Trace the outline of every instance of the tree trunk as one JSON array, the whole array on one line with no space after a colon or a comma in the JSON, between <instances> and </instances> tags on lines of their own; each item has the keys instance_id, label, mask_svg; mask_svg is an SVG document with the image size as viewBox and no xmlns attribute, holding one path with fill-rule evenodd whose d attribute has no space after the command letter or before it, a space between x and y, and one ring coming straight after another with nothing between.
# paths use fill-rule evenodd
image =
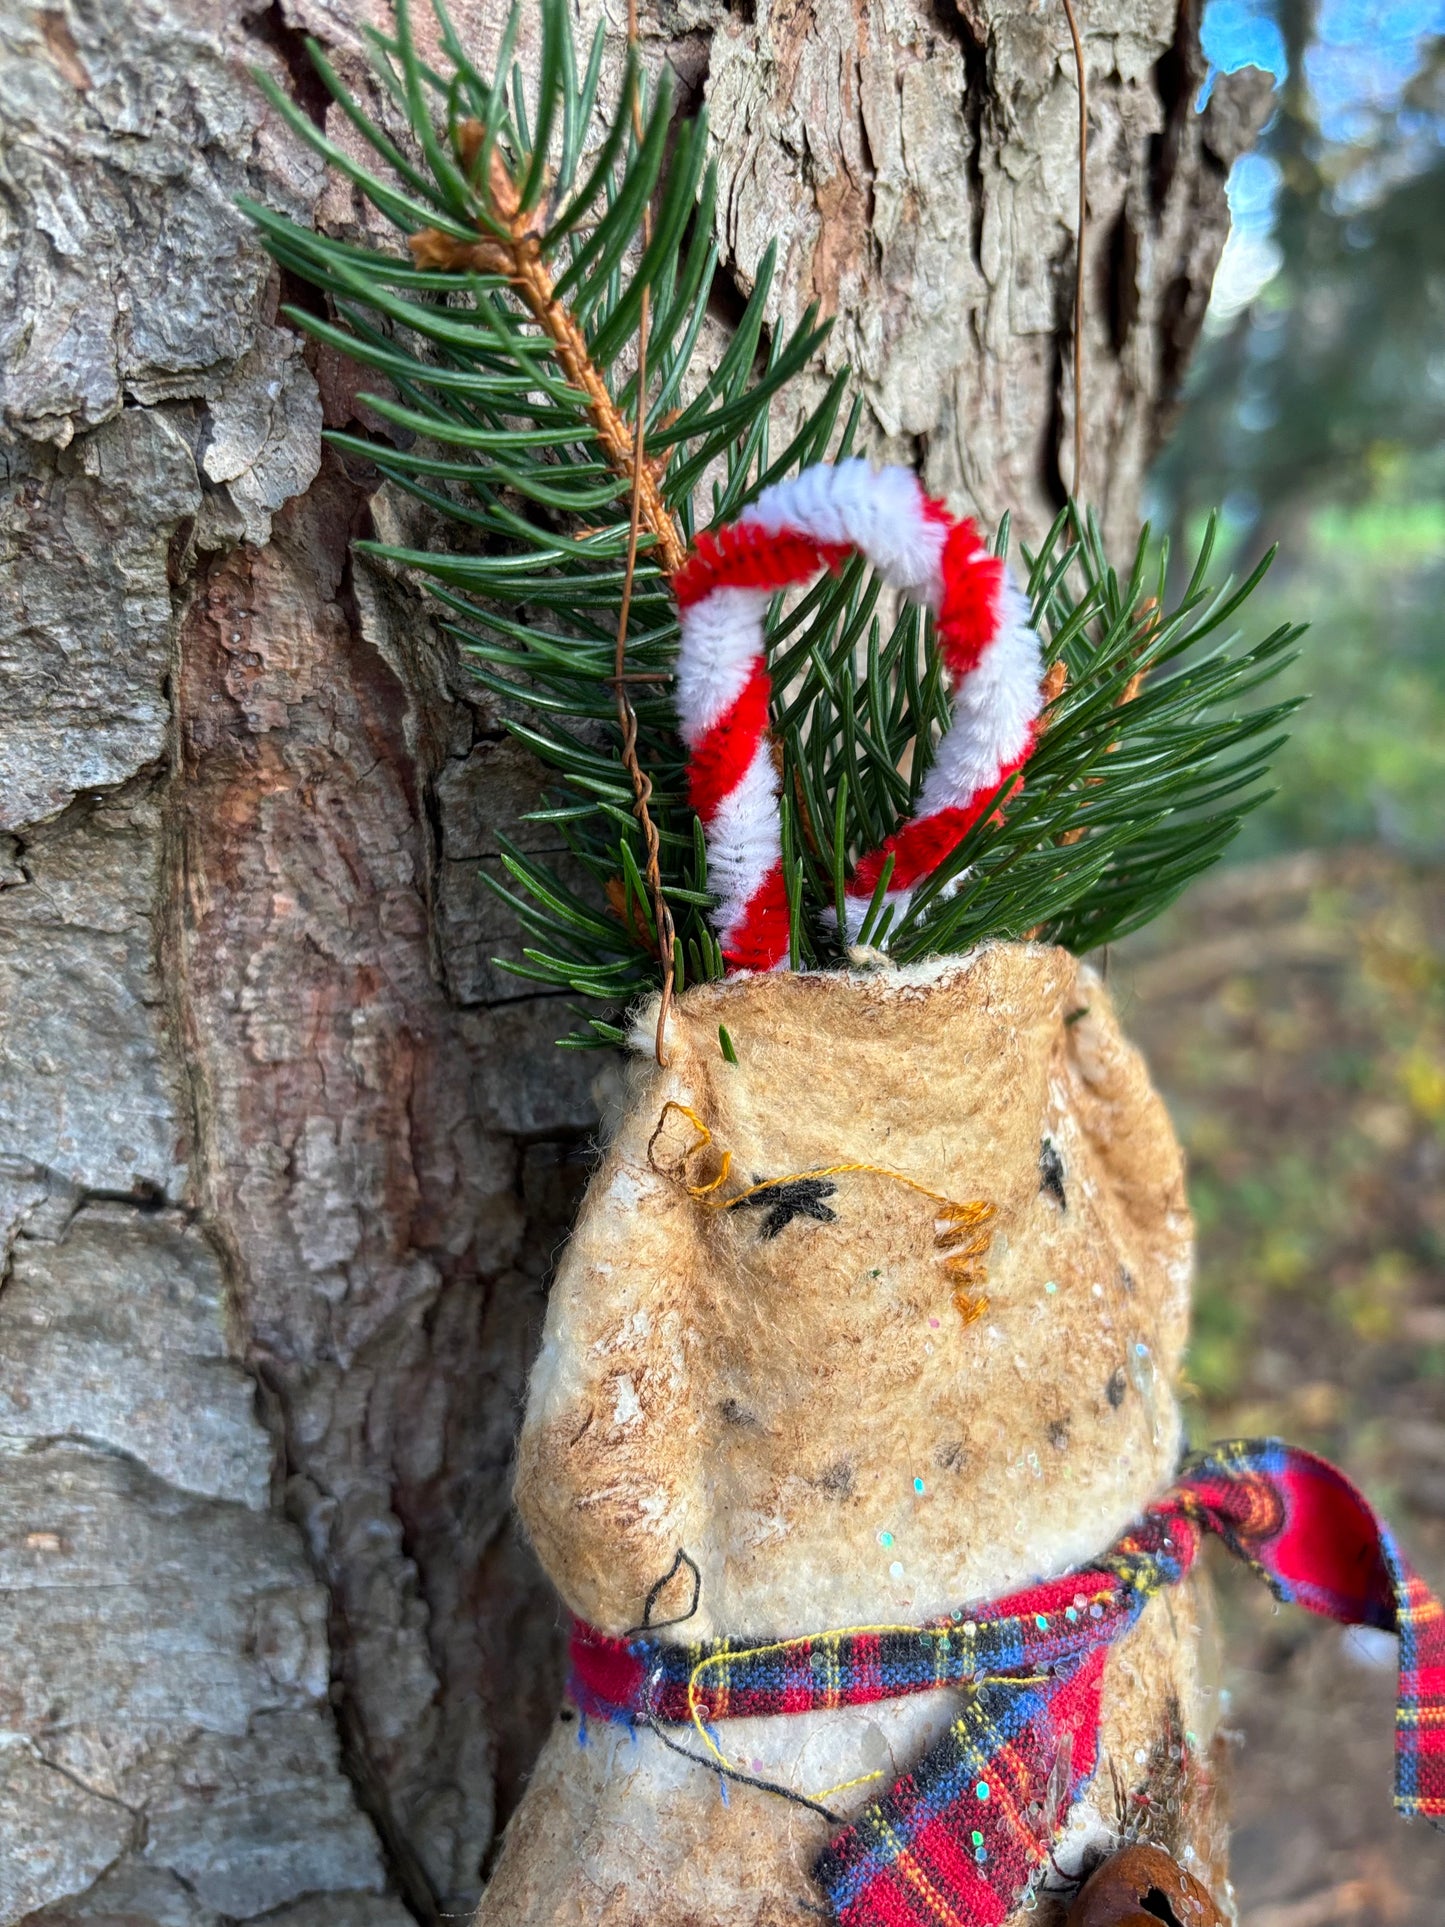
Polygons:
<instances>
[{"instance_id":1,"label":"tree trunk","mask_svg":"<svg viewBox=\"0 0 1445 1927\"><path fill-rule=\"evenodd\" d=\"M349 541L395 513L371 476L322 453L321 428L353 417L355 377L279 317L284 290L231 201L237 191L344 228L357 210L266 109L246 70L259 63L323 113L300 37L314 31L355 81L370 0L133 0L128 8L10 3L3 30L5 574L0 591L0 1229L0 1921L202 1924L264 1916L287 1927L400 1927L467 1907L559 1692L558 1610L509 1514L511 1438L548 1270L584 1175L604 1060L552 1050L563 1014L493 966L517 941L478 879L539 782L411 589L354 560ZM868 444L920 463L955 503L1038 530L1070 478L1067 361L1076 183L1073 67L1062 12L1013 0L761 0L757 14L708 1L648 17L649 52L711 101L725 221L720 324L777 234L785 314L815 298L840 318L825 359L859 369ZM1092 109L1087 491L1127 537L1146 461L1199 323L1226 222L1222 182L1260 96L1220 87L1201 120L1194 25L1160 0L1084 0ZM485 56L496 44L500 0L473 0L456 18Z\"/></svg>"}]
</instances>

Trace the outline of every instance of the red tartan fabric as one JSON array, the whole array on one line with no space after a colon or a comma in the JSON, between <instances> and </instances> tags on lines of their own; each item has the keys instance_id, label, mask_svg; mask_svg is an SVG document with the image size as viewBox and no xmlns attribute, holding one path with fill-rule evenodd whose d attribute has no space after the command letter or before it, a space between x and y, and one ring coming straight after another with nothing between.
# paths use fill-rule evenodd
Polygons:
<instances>
[{"instance_id":1,"label":"red tartan fabric","mask_svg":"<svg viewBox=\"0 0 1445 1927\"><path fill-rule=\"evenodd\" d=\"M615 1640L579 1623L573 1634L571 1696L584 1714L635 1724L677 1724L859 1704L955 1684L964 1691L958 1718L918 1765L829 1843L814 1871L839 1927L996 1927L1026 1896L1071 1805L1098 1765L1101 1687L1107 1650L1137 1619L1148 1599L1190 1570L1205 1532L1217 1536L1282 1598L1342 1622L1392 1629L1400 1638L1395 1798L1402 1815L1445 1818L1445 1612L1402 1555L1391 1533L1345 1476L1316 1456L1267 1440L1226 1444L1186 1461L1177 1484L1098 1563L938 1624L902 1633L844 1631L785 1641L721 1640L686 1646L644 1638Z\"/></svg>"}]
</instances>

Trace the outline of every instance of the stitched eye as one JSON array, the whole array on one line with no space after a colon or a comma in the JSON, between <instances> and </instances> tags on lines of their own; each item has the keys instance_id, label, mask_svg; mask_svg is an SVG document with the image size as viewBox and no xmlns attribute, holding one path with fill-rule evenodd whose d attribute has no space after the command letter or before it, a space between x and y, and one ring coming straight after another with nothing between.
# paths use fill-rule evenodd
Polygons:
<instances>
[{"instance_id":1,"label":"stitched eye","mask_svg":"<svg viewBox=\"0 0 1445 1927\"><path fill-rule=\"evenodd\" d=\"M755 1210L764 1213L760 1229L763 1240L775 1239L793 1219L809 1219L819 1222L835 1222L838 1215L825 1200L835 1194L836 1186L826 1179L803 1177L768 1187L737 1199L728 1209ZM755 1177L754 1184L763 1184L763 1180Z\"/></svg>"}]
</instances>

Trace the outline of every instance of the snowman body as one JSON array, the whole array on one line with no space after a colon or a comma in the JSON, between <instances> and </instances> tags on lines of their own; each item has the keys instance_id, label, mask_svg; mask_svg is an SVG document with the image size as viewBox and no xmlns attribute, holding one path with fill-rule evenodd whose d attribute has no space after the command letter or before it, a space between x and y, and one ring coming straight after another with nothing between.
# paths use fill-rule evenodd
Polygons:
<instances>
[{"instance_id":1,"label":"snowman body","mask_svg":"<svg viewBox=\"0 0 1445 1927\"><path fill-rule=\"evenodd\" d=\"M737 976L687 992L668 1016L665 1069L639 1050L626 1111L592 1183L553 1289L520 1442L517 1501L526 1526L567 1607L601 1633L675 1639L789 1640L842 1628L917 1627L1096 1558L1172 1479L1181 1443L1175 1388L1187 1327L1193 1239L1177 1142L1139 1057L1121 1038L1102 982L1064 950L999 943L909 970ZM874 1703L720 1722L710 1734L583 1723L565 1708L511 1826L478 1920L486 1927L774 1927L826 1917L809 1872L835 1821L851 1819L925 1752L956 1711L958 1693L945 1689ZM1137 1828L1209 1876L1223 1873L1209 1762L1213 1718L1196 1581L1154 1599L1105 1663L1098 1770L1072 1810L1041 1816L1062 1873Z\"/></svg>"}]
</instances>

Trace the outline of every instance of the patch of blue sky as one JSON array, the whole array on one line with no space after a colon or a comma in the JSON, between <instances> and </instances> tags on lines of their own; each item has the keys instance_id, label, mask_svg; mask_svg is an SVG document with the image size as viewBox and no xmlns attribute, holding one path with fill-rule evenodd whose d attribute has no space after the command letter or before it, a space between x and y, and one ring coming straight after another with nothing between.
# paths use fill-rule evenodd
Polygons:
<instances>
[{"instance_id":1,"label":"patch of blue sky","mask_svg":"<svg viewBox=\"0 0 1445 1927\"><path fill-rule=\"evenodd\" d=\"M1324 137L1334 144L1361 140L1369 134L1373 115L1397 109L1404 86L1418 67L1421 40L1445 32L1445 0L1323 0L1318 14L1316 39L1306 55L1306 71Z\"/></svg>"},{"instance_id":2,"label":"patch of blue sky","mask_svg":"<svg viewBox=\"0 0 1445 1927\"><path fill-rule=\"evenodd\" d=\"M1207 0L1201 27L1202 46L1211 72L1232 72L1249 64L1273 73L1277 80L1283 77L1287 63L1283 37L1270 11L1258 0Z\"/></svg>"},{"instance_id":3,"label":"patch of blue sky","mask_svg":"<svg viewBox=\"0 0 1445 1927\"><path fill-rule=\"evenodd\" d=\"M1401 113L1401 93L1419 65L1422 40L1445 32L1445 0L1320 0L1315 38L1306 56L1306 75L1324 140L1339 145L1364 142L1383 116L1395 116L1400 137L1412 132ZM1251 151L1235 162L1228 185L1232 225L1216 278L1209 317L1214 327L1227 323L1252 301L1279 268L1281 256L1272 236L1280 173L1268 156ZM1202 106L1216 75L1254 64L1282 80L1287 66L1285 46L1269 0L1206 0L1200 34L1210 71L1199 101ZM1366 170L1348 182L1348 199L1363 204L1371 197L1379 170ZM1438 139L1438 128L1423 131Z\"/></svg>"}]
</instances>

